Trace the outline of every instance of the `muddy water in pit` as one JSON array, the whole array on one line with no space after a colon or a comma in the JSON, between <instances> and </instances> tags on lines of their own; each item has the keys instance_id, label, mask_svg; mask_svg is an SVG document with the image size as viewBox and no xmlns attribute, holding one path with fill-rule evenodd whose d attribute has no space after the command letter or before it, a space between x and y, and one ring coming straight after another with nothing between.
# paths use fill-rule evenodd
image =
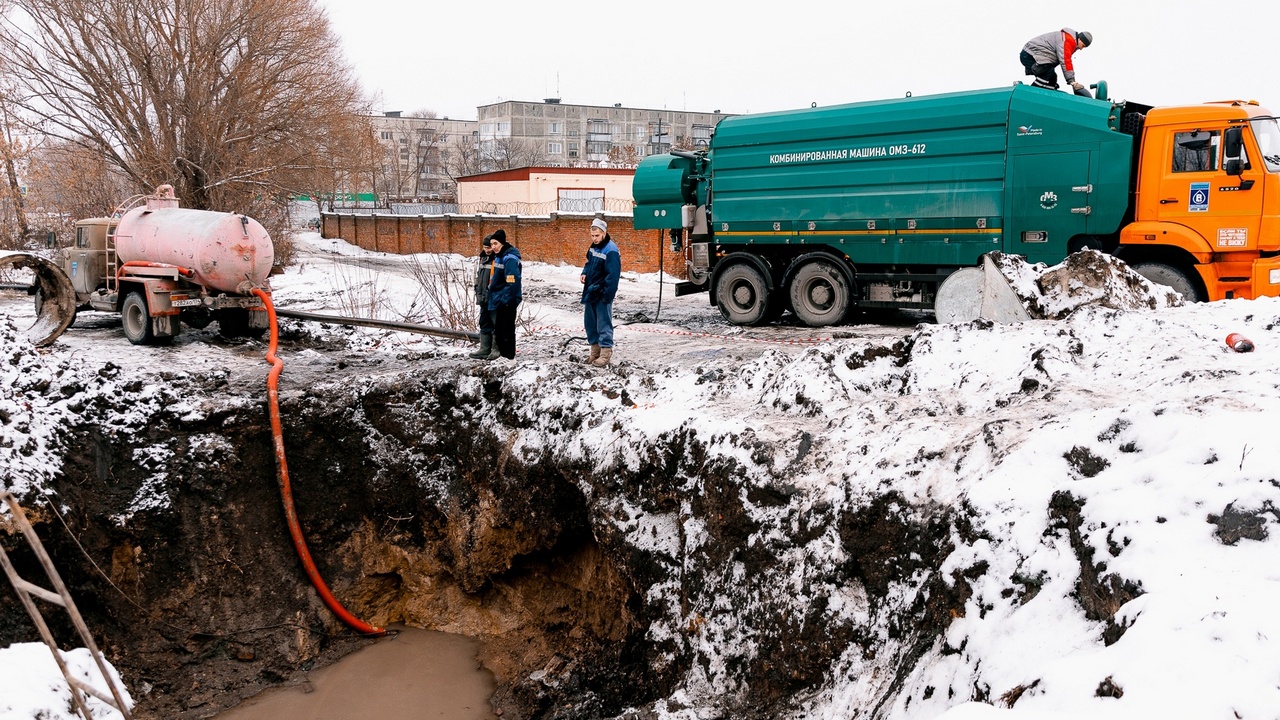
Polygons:
<instances>
[{"instance_id":1,"label":"muddy water in pit","mask_svg":"<svg viewBox=\"0 0 1280 720\"><path fill-rule=\"evenodd\" d=\"M494 691L493 677L476 660L478 645L474 640L458 635L397 626L394 635L360 650L327 667L312 672L304 685L269 690L218 716L216 720L352 720L374 718L381 720L439 719L446 720L497 720L488 699Z\"/></svg>"}]
</instances>

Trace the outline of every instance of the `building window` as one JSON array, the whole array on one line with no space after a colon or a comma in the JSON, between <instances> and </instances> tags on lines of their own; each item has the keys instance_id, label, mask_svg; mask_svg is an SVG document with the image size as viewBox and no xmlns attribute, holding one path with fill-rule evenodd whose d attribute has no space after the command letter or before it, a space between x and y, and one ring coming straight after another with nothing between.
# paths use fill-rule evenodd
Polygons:
<instances>
[{"instance_id":1,"label":"building window","mask_svg":"<svg viewBox=\"0 0 1280 720\"><path fill-rule=\"evenodd\" d=\"M383 140L391 140L393 137L393 133L390 131L380 131L380 138Z\"/></svg>"},{"instance_id":2,"label":"building window","mask_svg":"<svg viewBox=\"0 0 1280 720\"><path fill-rule=\"evenodd\" d=\"M548 134L557 135L563 133L563 123L559 121L550 121L548 124Z\"/></svg>"},{"instance_id":3,"label":"building window","mask_svg":"<svg viewBox=\"0 0 1280 720\"><path fill-rule=\"evenodd\" d=\"M588 120L588 134L610 134L610 128L607 120L593 119Z\"/></svg>"},{"instance_id":4,"label":"building window","mask_svg":"<svg viewBox=\"0 0 1280 720\"><path fill-rule=\"evenodd\" d=\"M569 137L577 137L578 135L578 131L576 130L569 130L568 133L567 133Z\"/></svg>"},{"instance_id":5,"label":"building window","mask_svg":"<svg viewBox=\"0 0 1280 720\"><path fill-rule=\"evenodd\" d=\"M562 143L558 142L548 142L547 147L547 153L553 155L558 155L563 153L563 147Z\"/></svg>"}]
</instances>

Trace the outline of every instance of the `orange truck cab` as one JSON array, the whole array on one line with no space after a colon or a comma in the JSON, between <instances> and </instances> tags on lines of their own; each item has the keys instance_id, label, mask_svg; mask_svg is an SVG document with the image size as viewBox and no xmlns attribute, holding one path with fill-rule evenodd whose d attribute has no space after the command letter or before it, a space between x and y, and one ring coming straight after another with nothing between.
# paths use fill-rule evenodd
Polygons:
<instances>
[{"instance_id":1,"label":"orange truck cab","mask_svg":"<svg viewBox=\"0 0 1280 720\"><path fill-rule=\"evenodd\" d=\"M1149 277L1202 301L1280 295L1280 123L1254 101L1223 101L1194 106L1153 108L1145 115L1134 176L1133 221L1120 229L1118 254Z\"/></svg>"}]
</instances>

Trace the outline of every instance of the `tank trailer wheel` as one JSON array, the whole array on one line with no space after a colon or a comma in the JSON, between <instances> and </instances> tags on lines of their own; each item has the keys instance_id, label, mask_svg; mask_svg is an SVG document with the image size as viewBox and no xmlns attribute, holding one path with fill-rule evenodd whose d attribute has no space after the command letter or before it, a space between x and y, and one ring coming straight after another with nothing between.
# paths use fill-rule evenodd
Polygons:
<instances>
[{"instance_id":1,"label":"tank trailer wheel","mask_svg":"<svg viewBox=\"0 0 1280 720\"><path fill-rule=\"evenodd\" d=\"M849 310L850 302L850 289L844 276L837 267L828 262L817 260L805 264L797 272L790 284L789 292L793 313L808 326L817 327L832 325L841 322Z\"/></svg>"},{"instance_id":2,"label":"tank trailer wheel","mask_svg":"<svg viewBox=\"0 0 1280 720\"><path fill-rule=\"evenodd\" d=\"M152 344L153 338L151 320L146 301L141 292L135 290L128 293L123 303L121 311L122 323L125 335L132 344L139 345Z\"/></svg>"},{"instance_id":3,"label":"tank trailer wheel","mask_svg":"<svg viewBox=\"0 0 1280 720\"><path fill-rule=\"evenodd\" d=\"M241 308L227 308L216 311L216 316L219 326L219 335L224 338L231 339L241 337L247 334L249 330L248 310Z\"/></svg>"},{"instance_id":4,"label":"tank trailer wheel","mask_svg":"<svg viewBox=\"0 0 1280 720\"><path fill-rule=\"evenodd\" d=\"M1167 264L1154 262L1141 262L1130 266L1134 271L1154 284L1168 287L1178 293L1188 302L1202 302L1206 299L1199 289L1199 284L1183 270Z\"/></svg>"},{"instance_id":5,"label":"tank trailer wheel","mask_svg":"<svg viewBox=\"0 0 1280 720\"><path fill-rule=\"evenodd\" d=\"M737 325L759 325L766 321L769 302L767 283L759 271L747 264L735 264L726 270L720 278L717 285L717 304L723 316L730 322Z\"/></svg>"}]
</instances>

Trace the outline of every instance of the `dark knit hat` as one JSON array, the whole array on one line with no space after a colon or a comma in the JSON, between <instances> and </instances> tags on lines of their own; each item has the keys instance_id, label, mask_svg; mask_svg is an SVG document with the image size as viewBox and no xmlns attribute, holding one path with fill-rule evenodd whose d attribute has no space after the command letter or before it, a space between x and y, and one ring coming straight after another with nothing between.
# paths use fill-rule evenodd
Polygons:
<instances>
[{"instance_id":1,"label":"dark knit hat","mask_svg":"<svg viewBox=\"0 0 1280 720\"><path fill-rule=\"evenodd\" d=\"M487 237L487 239L495 241L504 245L508 244L507 243L506 235L504 230L500 228L496 230Z\"/></svg>"}]
</instances>

